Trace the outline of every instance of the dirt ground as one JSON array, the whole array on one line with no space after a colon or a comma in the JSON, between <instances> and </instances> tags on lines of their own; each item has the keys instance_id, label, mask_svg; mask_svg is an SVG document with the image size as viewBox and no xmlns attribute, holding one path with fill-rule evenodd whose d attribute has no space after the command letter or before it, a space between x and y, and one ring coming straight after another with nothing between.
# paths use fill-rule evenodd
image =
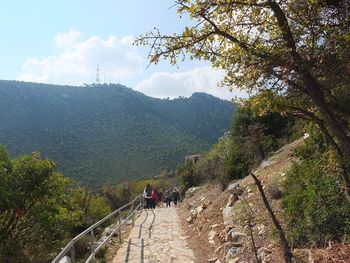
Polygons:
<instances>
[{"instance_id":1,"label":"dirt ground","mask_svg":"<svg viewBox=\"0 0 350 263\"><path fill-rule=\"evenodd\" d=\"M222 245L223 241L216 235L214 239L215 244L210 244L208 237L210 231L213 230L219 233L224 230L222 214L220 208L225 206L229 195L228 193L222 191L221 186L206 184L199 189L191 198L187 198L180 204L180 213L179 213L183 220L183 229L188 237L188 241L190 246L193 250L197 259L196 263L208 262L209 259L220 258L221 262L224 262L224 253L223 249L217 249ZM190 210L203 205L205 207L193 221L190 225L186 220L191 214Z\"/></svg>"}]
</instances>

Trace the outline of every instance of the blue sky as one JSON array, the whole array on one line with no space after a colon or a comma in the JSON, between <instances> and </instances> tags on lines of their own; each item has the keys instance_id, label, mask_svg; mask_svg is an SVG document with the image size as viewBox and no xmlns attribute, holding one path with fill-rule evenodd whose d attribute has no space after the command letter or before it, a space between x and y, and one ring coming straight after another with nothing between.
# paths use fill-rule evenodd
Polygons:
<instances>
[{"instance_id":1,"label":"blue sky","mask_svg":"<svg viewBox=\"0 0 350 263\"><path fill-rule=\"evenodd\" d=\"M175 7L169 8L175 3L171 0L131 0L127 1L115 0L40 0L23 1L15 0L0 0L0 33L1 39L0 58L0 78L49 83L80 85L94 82L95 78L96 66L100 65L101 81L120 83L155 97L168 97L189 96L194 92L203 91L225 99L229 99L238 93L229 93L227 89L217 87L216 83L222 78L223 72L212 69L208 63L196 61L188 61L181 63L179 68L171 66L166 62L147 68L147 48L132 46L133 37L149 31L156 27L167 33L180 32L184 25L188 25L192 22L185 18L179 18Z\"/></svg>"}]
</instances>

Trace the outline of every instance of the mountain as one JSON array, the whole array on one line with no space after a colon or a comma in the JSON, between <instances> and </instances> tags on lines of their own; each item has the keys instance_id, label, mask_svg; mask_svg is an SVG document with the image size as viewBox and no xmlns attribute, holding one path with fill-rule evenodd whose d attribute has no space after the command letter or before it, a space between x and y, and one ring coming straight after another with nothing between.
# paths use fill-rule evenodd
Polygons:
<instances>
[{"instance_id":1,"label":"mountain","mask_svg":"<svg viewBox=\"0 0 350 263\"><path fill-rule=\"evenodd\" d=\"M180 98L172 100L156 99L120 85L113 84L107 85L97 85L81 87L71 86L63 86L12 81L0 81L0 144L4 144L12 155L22 154L39 150L43 156L54 160L64 174L87 185L99 185L105 182L117 182L124 179L132 179L155 175L163 169L171 170L184 160L185 155L208 149L229 128L235 108L233 104L204 93L195 93L189 98Z\"/></svg>"}]
</instances>

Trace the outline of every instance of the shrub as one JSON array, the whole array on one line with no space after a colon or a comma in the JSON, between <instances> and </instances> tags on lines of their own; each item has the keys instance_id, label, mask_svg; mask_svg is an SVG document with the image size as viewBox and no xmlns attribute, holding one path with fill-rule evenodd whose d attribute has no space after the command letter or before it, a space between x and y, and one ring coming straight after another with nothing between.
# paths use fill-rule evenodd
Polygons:
<instances>
[{"instance_id":1,"label":"shrub","mask_svg":"<svg viewBox=\"0 0 350 263\"><path fill-rule=\"evenodd\" d=\"M278 200L282 198L283 194L282 189L281 191L280 184L278 182L274 182L272 183L267 187L267 191L272 199Z\"/></svg>"},{"instance_id":2,"label":"shrub","mask_svg":"<svg viewBox=\"0 0 350 263\"><path fill-rule=\"evenodd\" d=\"M200 178L195 172L194 166L191 161L186 163L180 166L178 166L176 173L180 178L181 189L182 187L183 191L185 191L191 187L196 186L201 182Z\"/></svg>"},{"instance_id":3,"label":"shrub","mask_svg":"<svg viewBox=\"0 0 350 263\"><path fill-rule=\"evenodd\" d=\"M350 205L346 200L344 195L336 181L333 174L328 174L317 165L319 161L319 159L303 161L300 165L295 165L287 175L286 179L283 185L284 195L282 199L282 205L285 211L288 235L292 243L295 247L311 244L318 246L322 246L326 245L328 241L338 241L350 234Z\"/></svg>"},{"instance_id":4,"label":"shrub","mask_svg":"<svg viewBox=\"0 0 350 263\"><path fill-rule=\"evenodd\" d=\"M232 148L229 156L225 163L225 170L224 177L221 182L227 183L233 179L239 179L245 177L249 172L250 163L246 152L242 146L244 146L239 144L234 144Z\"/></svg>"}]
</instances>

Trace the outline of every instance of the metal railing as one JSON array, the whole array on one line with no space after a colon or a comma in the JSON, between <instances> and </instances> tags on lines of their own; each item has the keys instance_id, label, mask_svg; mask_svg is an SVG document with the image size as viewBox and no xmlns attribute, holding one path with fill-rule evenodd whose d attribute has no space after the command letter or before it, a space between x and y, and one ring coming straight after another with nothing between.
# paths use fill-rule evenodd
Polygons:
<instances>
[{"instance_id":1,"label":"metal railing","mask_svg":"<svg viewBox=\"0 0 350 263\"><path fill-rule=\"evenodd\" d=\"M90 234L91 241L90 248L90 254L84 263L95 262L95 256L106 243L108 241L114 236L118 230L119 242L122 243L121 234L121 229L122 225L126 224L131 218L133 227L134 225L134 216L138 210L142 209L143 205L143 200L142 195L138 195L129 203L119 208L111 213L82 232L71 240L62 250L55 258L51 263L60 263L58 262L68 254L71 260L71 263L76 263L76 258L75 251L74 247L75 243L85 236L85 235ZM100 226L108 220L112 218L113 216L117 216L117 222L118 224L105 239L100 242L96 242L95 237L95 229ZM124 209L130 207L129 213L126 217L122 219L121 215L121 211L126 210Z\"/></svg>"}]
</instances>

